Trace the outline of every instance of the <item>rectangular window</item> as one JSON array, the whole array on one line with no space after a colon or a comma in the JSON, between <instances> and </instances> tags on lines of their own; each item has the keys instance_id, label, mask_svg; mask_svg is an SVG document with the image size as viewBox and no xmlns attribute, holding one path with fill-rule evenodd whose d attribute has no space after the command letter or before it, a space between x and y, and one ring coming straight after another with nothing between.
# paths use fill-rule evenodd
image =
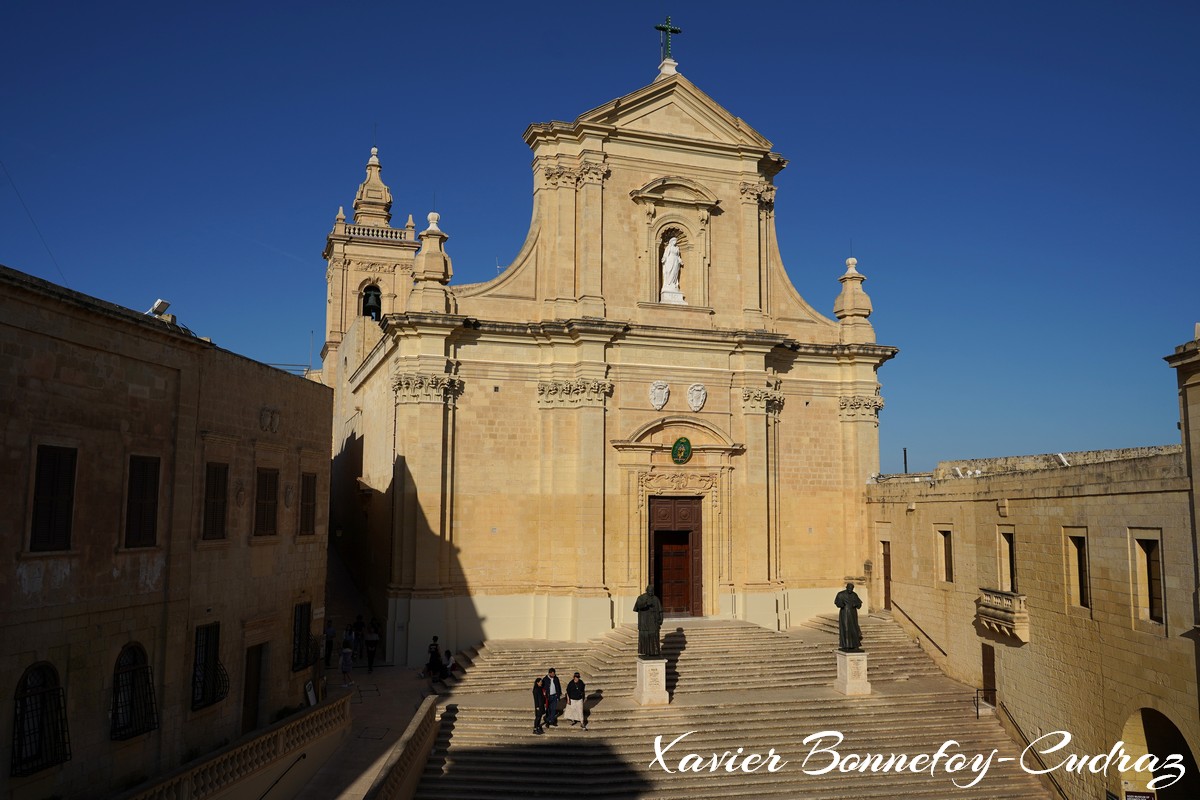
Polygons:
<instances>
[{"instance_id":1,"label":"rectangular window","mask_svg":"<svg viewBox=\"0 0 1200 800\"><path fill-rule=\"evenodd\" d=\"M1161 625L1164 621L1164 599L1162 573L1161 548L1159 540L1145 539L1136 539L1141 562L1138 566L1138 574L1140 586L1140 601L1144 618Z\"/></svg>"},{"instance_id":2,"label":"rectangular window","mask_svg":"<svg viewBox=\"0 0 1200 800\"><path fill-rule=\"evenodd\" d=\"M939 558L941 569L941 576L943 581L948 582L953 582L954 578L953 559L953 546L952 531L948 530L938 530L939 537L940 551Z\"/></svg>"},{"instance_id":3,"label":"rectangular window","mask_svg":"<svg viewBox=\"0 0 1200 800\"><path fill-rule=\"evenodd\" d=\"M1068 562L1070 598L1073 604L1085 608L1090 608L1090 599L1088 565L1088 551L1086 535L1068 535Z\"/></svg>"},{"instance_id":4,"label":"rectangular window","mask_svg":"<svg viewBox=\"0 0 1200 800\"><path fill-rule=\"evenodd\" d=\"M310 535L315 534L316 505L317 493L317 475L312 473L303 473L301 477L300 508L300 520L299 535Z\"/></svg>"},{"instance_id":5,"label":"rectangular window","mask_svg":"<svg viewBox=\"0 0 1200 800\"><path fill-rule=\"evenodd\" d=\"M160 461L159 457L131 456L129 464L129 476L125 533L125 548L150 547L156 545Z\"/></svg>"},{"instance_id":6,"label":"rectangular window","mask_svg":"<svg viewBox=\"0 0 1200 800\"><path fill-rule=\"evenodd\" d=\"M311 634L311 603L295 604L294 611L292 668L293 672L302 670L314 663L316 659Z\"/></svg>"},{"instance_id":7,"label":"rectangular window","mask_svg":"<svg viewBox=\"0 0 1200 800\"><path fill-rule=\"evenodd\" d=\"M256 487L254 536L269 536L277 534L277 525L278 485L279 471L275 469L260 468L257 470Z\"/></svg>"},{"instance_id":8,"label":"rectangular window","mask_svg":"<svg viewBox=\"0 0 1200 800\"><path fill-rule=\"evenodd\" d=\"M37 449L30 543L30 552L44 552L70 549L73 512L73 496L76 470L77 452L76 448L40 445Z\"/></svg>"},{"instance_id":9,"label":"rectangular window","mask_svg":"<svg viewBox=\"0 0 1200 800\"><path fill-rule=\"evenodd\" d=\"M216 622L196 627L196 634L193 673L193 686L192 709L197 710L214 704L227 697L229 685L227 674L219 659L219 646L220 622Z\"/></svg>"},{"instance_id":10,"label":"rectangular window","mask_svg":"<svg viewBox=\"0 0 1200 800\"><path fill-rule=\"evenodd\" d=\"M228 497L228 464L211 462L206 464L204 506L202 538L206 540L218 540L226 538L227 503Z\"/></svg>"},{"instance_id":11,"label":"rectangular window","mask_svg":"<svg viewBox=\"0 0 1200 800\"><path fill-rule=\"evenodd\" d=\"M1008 592L1018 592L1017 586L1015 556L1015 532L1011 530L1001 530L999 534L999 564L1000 590Z\"/></svg>"}]
</instances>

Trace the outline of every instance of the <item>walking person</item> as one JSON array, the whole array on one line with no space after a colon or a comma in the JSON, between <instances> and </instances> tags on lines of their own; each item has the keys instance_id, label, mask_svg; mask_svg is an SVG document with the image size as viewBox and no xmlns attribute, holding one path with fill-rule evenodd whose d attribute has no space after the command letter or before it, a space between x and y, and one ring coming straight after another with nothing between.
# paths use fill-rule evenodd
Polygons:
<instances>
[{"instance_id":1,"label":"walking person","mask_svg":"<svg viewBox=\"0 0 1200 800\"><path fill-rule=\"evenodd\" d=\"M327 670L331 667L332 658L334 650L336 635L336 629L332 619L327 619L324 629L324 664Z\"/></svg>"},{"instance_id":2,"label":"walking person","mask_svg":"<svg viewBox=\"0 0 1200 800\"><path fill-rule=\"evenodd\" d=\"M546 729L557 727L557 706L560 699L563 695L561 684L555 673L555 669L551 667L542 682L547 694L546 715Z\"/></svg>"},{"instance_id":3,"label":"walking person","mask_svg":"<svg viewBox=\"0 0 1200 800\"><path fill-rule=\"evenodd\" d=\"M344 640L341 652L340 666L343 677L343 688L348 687L354 683L351 679L351 674L353 667L353 647L350 640Z\"/></svg>"},{"instance_id":4,"label":"walking person","mask_svg":"<svg viewBox=\"0 0 1200 800\"><path fill-rule=\"evenodd\" d=\"M367 658L368 668L368 674L373 673L373 667L380 641L380 637L377 623L372 625L364 637L365 643L365 650Z\"/></svg>"},{"instance_id":5,"label":"walking person","mask_svg":"<svg viewBox=\"0 0 1200 800\"><path fill-rule=\"evenodd\" d=\"M543 734L542 720L546 709L546 691L544 687L544 679L539 676L535 680L532 692L534 711L533 733L538 736Z\"/></svg>"},{"instance_id":6,"label":"walking person","mask_svg":"<svg viewBox=\"0 0 1200 800\"><path fill-rule=\"evenodd\" d=\"M586 687L580 676L580 672L575 672L572 679L568 683L566 687L567 704L563 713L563 717L571 722L572 727L578 723L583 731L588 731L585 713L585 707Z\"/></svg>"},{"instance_id":7,"label":"walking person","mask_svg":"<svg viewBox=\"0 0 1200 800\"><path fill-rule=\"evenodd\" d=\"M437 636L433 636L432 641L427 649L427 661L424 673L430 680L437 680L440 675L442 660Z\"/></svg>"},{"instance_id":8,"label":"walking person","mask_svg":"<svg viewBox=\"0 0 1200 800\"><path fill-rule=\"evenodd\" d=\"M362 658L365 641L366 625L362 614L358 614L354 623L353 622L354 638L353 648L355 661Z\"/></svg>"}]
</instances>

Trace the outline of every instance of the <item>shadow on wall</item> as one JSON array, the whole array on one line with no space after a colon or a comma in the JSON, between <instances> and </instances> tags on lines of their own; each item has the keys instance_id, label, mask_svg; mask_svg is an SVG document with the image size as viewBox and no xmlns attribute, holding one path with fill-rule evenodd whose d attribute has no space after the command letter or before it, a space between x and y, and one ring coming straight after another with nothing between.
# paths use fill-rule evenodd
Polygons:
<instances>
[{"instance_id":1,"label":"shadow on wall","mask_svg":"<svg viewBox=\"0 0 1200 800\"><path fill-rule=\"evenodd\" d=\"M390 482L382 491L364 479L364 440L355 432L346 437L332 463L330 496L331 542L369 606L369 615L383 621L384 651L393 664L415 666L425 664L430 639L437 635L440 647L456 652L483 641L483 618L477 612L459 562L459 547L435 534L425 514L436 511L418 506L416 482L402 456L395 459ZM443 441L442 470L450 459ZM392 608L401 610L394 619L388 617ZM444 495L439 513L447 514Z\"/></svg>"}]
</instances>

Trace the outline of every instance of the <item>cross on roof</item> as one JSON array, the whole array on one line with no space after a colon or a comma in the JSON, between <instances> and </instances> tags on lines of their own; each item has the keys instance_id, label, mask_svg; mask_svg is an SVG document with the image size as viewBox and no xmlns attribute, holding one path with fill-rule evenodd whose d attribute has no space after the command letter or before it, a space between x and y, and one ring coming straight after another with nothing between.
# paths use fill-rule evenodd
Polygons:
<instances>
[{"instance_id":1,"label":"cross on roof","mask_svg":"<svg viewBox=\"0 0 1200 800\"><path fill-rule=\"evenodd\" d=\"M660 55L662 55L663 60L671 58L671 35L683 33L680 28L672 26L669 14L664 23L656 25L655 29L661 32L660 41Z\"/></svg>"}]
</instances>

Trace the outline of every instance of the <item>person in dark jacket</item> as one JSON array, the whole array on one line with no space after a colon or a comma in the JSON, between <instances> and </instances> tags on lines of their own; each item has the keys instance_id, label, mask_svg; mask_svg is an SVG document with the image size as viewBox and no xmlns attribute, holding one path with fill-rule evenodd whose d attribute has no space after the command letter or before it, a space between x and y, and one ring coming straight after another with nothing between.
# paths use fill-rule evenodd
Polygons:
<instances>
[{"instance_id":1,"label":"person in dark jacket","mask_svg":"<svg viewBox=\"0 0 1200 800\"><path fill-rule=\"evenodd\" d=\"M546 709L547 700L546 691L543 685L543 677L536 677L532 691L532 695L534 708L534 715L533 734L538 735L543 734L542 719Z\"/></svg>"},{"instance_id":2,"label":"person in dark jacket","mask_svg":"<svg viewBox=\"0 0 1200 800\"><path fill-rule=\"evenodd\" d=\"M547 675L543 679L543 686L547 694L546 717L546 728L557 727L557 710L558 704L563 697L562 687L554 668L550 668Z\"/></svg>"},{"instance_id":3,"label":"person in dark jacket","mask_svg":"<svg viewBox=\"0 0 1200 800\"><path fill-rule=\"evenodd\" d=\"M583 731L588 731L586 720L584 704L586 687L578 672L575 672L573 678L566 686L567 704L563 714L564 718L571 721L572 726L579 722Z\"/></svg>"}]
</instances>

